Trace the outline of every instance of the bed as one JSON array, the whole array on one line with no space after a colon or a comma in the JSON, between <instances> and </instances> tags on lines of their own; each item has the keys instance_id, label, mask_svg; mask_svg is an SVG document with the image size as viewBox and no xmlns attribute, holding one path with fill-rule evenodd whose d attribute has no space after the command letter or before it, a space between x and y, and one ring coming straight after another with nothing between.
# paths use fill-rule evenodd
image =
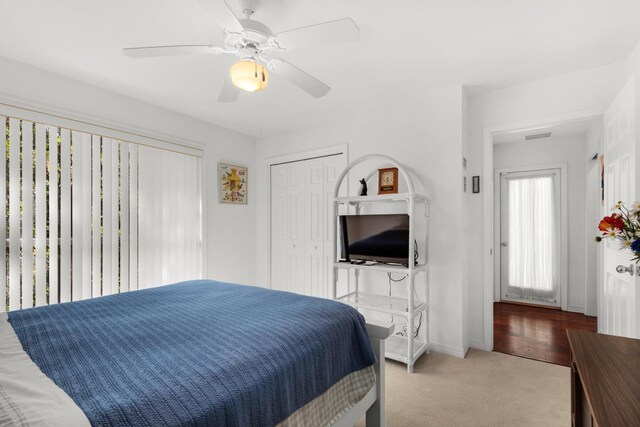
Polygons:
<instances>
[{"instance_id":1,"label":"bed","mask_svg":"<svg viewBox=\"0 0 640 427\"><path fill-rule=\"evenodd\" d=\"M380 361L384 352L384 339L391 333L388 326L365 324L362 316L349 306L333 301L254 287L202 280L182 283L76 302L29 309L0 314L0 425L86 426L91 425L159 425L282 426L353 425L366 412L368 425L384 425L384 366Z\"/></svg>"}]
</instances>

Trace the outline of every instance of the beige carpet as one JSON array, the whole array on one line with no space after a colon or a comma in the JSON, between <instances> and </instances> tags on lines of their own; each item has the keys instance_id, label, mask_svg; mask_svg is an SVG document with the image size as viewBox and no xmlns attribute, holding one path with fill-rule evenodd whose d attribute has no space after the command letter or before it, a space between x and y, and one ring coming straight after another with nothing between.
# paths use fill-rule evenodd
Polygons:
<instances>
[{"instance_id":1,"label":"beige carpet","mask_svg":"<svg viewBox=\"0 0 640 427\"><path fill-rule=\"evenodd\" d=\"M436 353L422 356L416 364L414 374L407 374L405 365L392 361L386 361L386 396L387 426L569 426L570 424L570 368L497 353L471 349L464 360ZM357 426L365 426L363 417Z\"/></svg>"}]
</instances>

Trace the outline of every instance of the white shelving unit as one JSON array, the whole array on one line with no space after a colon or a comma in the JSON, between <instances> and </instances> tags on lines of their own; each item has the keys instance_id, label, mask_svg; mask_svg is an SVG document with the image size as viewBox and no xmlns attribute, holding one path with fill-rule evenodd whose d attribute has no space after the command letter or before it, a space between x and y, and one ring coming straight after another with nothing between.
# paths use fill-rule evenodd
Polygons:
<instances>
[{"instance_id":1,"label":"white shelving unit","mask_svg":"<svg viewBox=\"0 0 640 427\"><path fill-rule=\"evenodd\" d=\"M356 215L361 214L361 209L366 206L370 207L387 203L406 204L406 212L409 216L409 249L408 257L410 261L408 266L390 265L377 263L353 264L346 262L338 262L337 244L333 246L332 293L333 298L359 309L381 313L406 319L406 336L399 336L396 331L386 341L386 357L407 364L407 372L413 372L414 363L423 353L428 352L429 334L429 271L426 263L414 265L414 251L419 248L425 255L423 260L428 261L428 240L430 200L426 196L415 193L412 179L407 170L392 158L382 155L372 154L356 159L343 171L336 184L333 202L333 228L336 234L336 243L339 239L337 224L341 206L349 206L355 208ZM351 169L357 165L373 160L398 168L399 175L405 182L408 191L402 193L351 197L338 196L342 184ZM406 296L401 297L369 293L360 291L360 275L361 271L367 271L405 275L407 282ZM353 284L349 273L346 293L338 295L338 273L341 269L353 271ZM421 211L419 217L425 221L425 239L416 239L416 210ZM416 285L416 277L424 278L424 301L418 300L415 295ZM416 316L422 321L420 337L414 332ZM367 182L377 173L376 169L366 178Z\"/></svg>"}]
</instances>

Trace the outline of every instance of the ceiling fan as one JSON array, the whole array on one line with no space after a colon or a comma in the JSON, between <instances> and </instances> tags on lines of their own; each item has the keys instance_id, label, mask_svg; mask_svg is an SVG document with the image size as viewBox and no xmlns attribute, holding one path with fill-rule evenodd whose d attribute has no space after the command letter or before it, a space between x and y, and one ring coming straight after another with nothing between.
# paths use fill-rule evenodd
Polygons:
<instances>
[{"instance_id":1,"label":"ceiling fan","mask_svg":"<svg viewBox=\"0 0 640 427\"><path fill-rule=\"evenodd\" d=\"M274 34L266 25L251 18L256 9L258 0L241 0L245 19L238 19L224 0L197 0L201 5L213 15L223 29L225 35L224 46L204 45L178 45L124 48L122 52L133 58L143 58L192 54L233 54L241 59L231 67L218 99L219 102L235 102L241 90L252 92L262 91L269 83L269 71L289 81L315 98L319 98L330 92L330 87L309 74L286 61L276 57L277 53L314 46L356 41L359 37L359 27L349 18L294 29Z\"/></svg>"}]
</instances>

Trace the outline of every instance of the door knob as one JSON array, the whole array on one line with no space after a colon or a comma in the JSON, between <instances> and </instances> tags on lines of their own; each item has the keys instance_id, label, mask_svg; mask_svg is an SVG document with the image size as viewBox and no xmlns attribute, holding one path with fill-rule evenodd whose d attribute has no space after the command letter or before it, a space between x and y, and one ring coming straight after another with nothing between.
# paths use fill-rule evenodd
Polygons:
<instances>
[{"instance_id":1,"label":"door knob","mask_svg":"<svg viewBox=\"0 0 640 427\"><path fill-rule=\"evenodd\" d=\"M633 276L634 274L634 269L633 264L630 264L628 267L623 265L619 265L616 267L616 271L619 273L628 273Z\"/></svg>"},{"instance_id":2,"label":"door knob","mask_svg":"<svg viewBox=\"0 0 640 427\"><path fill-rule=\"evenodd\" d=\"M501 246L503 247L507 247L507 242L501 242Z\"/></svg>"}]
</instances>

